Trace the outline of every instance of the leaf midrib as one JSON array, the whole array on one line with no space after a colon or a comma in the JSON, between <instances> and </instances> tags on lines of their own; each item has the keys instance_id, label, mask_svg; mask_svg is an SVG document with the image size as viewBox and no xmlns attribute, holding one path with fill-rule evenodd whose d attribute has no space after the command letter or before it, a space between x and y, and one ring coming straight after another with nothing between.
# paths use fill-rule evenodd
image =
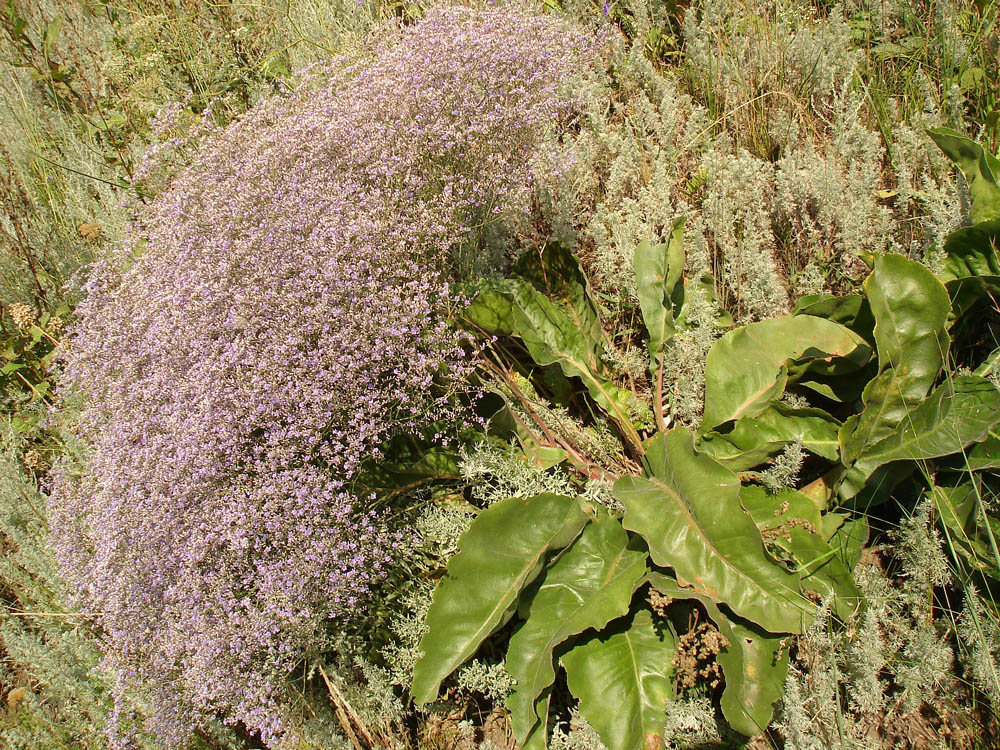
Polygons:
<instances>
[{"instance_id":1,"label":"leaf midrib","mask_svg":"<svg viewBox=\"0 0 1000 750\"><path fill-rule=\"evenodd\" d=\"M750 582L754 588L761 592L768 598L777 598L759 582L739 567L735 565L719 551L716 545L708 537L700 522L697 521L693 511L682 497L668 485L656 477L635 479L647 481L654 485L663 489L681 508L690 521L690 526L696 529L708 549L730 569L734 571L742 578ZM794 602L788 601L788 604L794 606Z\"/></svg>"}]
</instances>

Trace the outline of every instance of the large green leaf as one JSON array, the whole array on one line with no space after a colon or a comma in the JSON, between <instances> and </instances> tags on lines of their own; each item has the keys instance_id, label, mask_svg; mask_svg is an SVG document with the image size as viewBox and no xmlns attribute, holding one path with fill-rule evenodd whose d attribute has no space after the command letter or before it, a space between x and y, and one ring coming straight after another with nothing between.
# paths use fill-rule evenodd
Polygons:
<instances>
[{"instance_id":1,"label":"large green leaf","mask_svg":"<svg viewBox=\"0 0 1000 750\"><path fill-rule=\"evenodd\" d=\"M725 678L725 686L720 703L724 717L734 729L748 736L754 736L763 732L771 721L774 703L783 695L788 666L788 651L783 647L787 636L774 635L761 630L751 624L725 615L711 599L679 585L676 580L652 571L647 578L653 586L664 595L678 599L695 599L701 603L729 644L717 657Z\"/></svg>"},{"instance_id":2,"label":"large green leaf","mask_svg":"<svg viewBox=\"0 0 1000 750\"><path fill-rule=\"evenodd\" d=\"M419 455L412 457L400 457L404 460L383 461L365 467L364 473L359 476L359 484L367 489L395 492L423 483L441 479L461 479L460 456L459 451L446 448L432 448Z\"/></svg>"},{"instance_id":3,"label":"large green leaf","mask_svg":"<svg viewBox=\"0 0 1000 750\"><path fill-rule=\"evenodd\" d=\"M648 477L626 476L616 482L614 492L626 508L623 526L644 536L649 546L651 557L657 565L673 568L679 578L714 600L726 604L738 614L773 632L801 632L808 625L813 607L799 592L799 581L768 558L760 533L739 502L740 484L736 474L709 457L695 452L692 436L685 429L674 429L649 441L647 445Z\"/></svg>"},{"instance_id":4,"label":"large green leaf","mask_svg":"<svg viewBox=\"0 0 1000 750\"><path fill-rule=\"evenodd\" d=\"M890 502L897 493L909 491L919 491L917 474L918 464L908 461L898 461L881 465L866 478L864 471L853 465L842 473L842 479L836 489L839 501L846 508L860 514L870 514L875 507Z\"/></svg>"},{"instance_id":5,"label":"large green leaf","mask_svg":"<svg viewBox=\"0 0 1000 750\"><path fill-rule=\"evenodd\" d=\"M826 319L840 324L859 334L867 341L874 344L873 331L875 322L866 299L860 294L837 295L829 294L806 295L797 301L792 310L792 315L809 315Z\"/></svg>"},{"instance_id":6,"label":"large green leaf","mask_svg":"<svg viewBox=\"0 0 1000 750\"><path fill-rule=\"evenodd\" d=\"M482 511L460 540L460 551L448 563L447 575L437 586L426 620L427 631L418 645L423 654L415 665L411 693L418 706L434 700L442 681L476 652L483 641L513 615L520 592L540 574L546 552L569 545L580 533L589 518L576 499L550 494L544 494L526 498L508 498Z\"/></svg>"},{"instance_id":7,"label":"large green leaf","mask_svg":"<svg viewBox=\"0 0 1000 750\"><path fill-rule=\"evenodd\" d=\"M862 412L846 421L841 431L841 457L845 464L854 460L869 446L888 436L898 424L922 402L941 370L948 351L947 319L950 309L949 297L943 285L923 266L894 253L877 257L874 270L866 281L865 286L876 322L875 334L879 360L879 373L865 388L862 398L864 406Z\"/></svg>"},{"instance_id":8,"label":"large green leaf","mask_svg":"<svg viewBox=\"0 0 1000 750\"><path fill-rule=\"evenodd\" d=\"M491 280L469 285L466 291L471 297L471 301L461 312L463 325L477 329L490 336L514 336L516 325L512 295L512 288L518 283L505 280Z\"/></svg>"},{"instance_id":9,"label":"large green leaf","mask_svg":"<svg viewBox=\"0 0 1000 750\"><path fill-rule=\"evenodd\" d=\"M937 462L938 468L946 468L959 471L981 471L995 469L1000 469L1000 430L994 429L989 432L981 442L972 445L953 457Z\"/></svg>"},{"instance_id":10,"label":"large green leaf","mask_svg":"<svg viewBox=\"0 0 1000 750\"><path fill-rule=\"evenodd\" d=\"M782 450L789 443L800 442L808 451L832 461L837 459L839 448L838 434L840 423L823 410L810 408L797 409L781 402L774 402L757 415L738 419L731 431L724 433L710 432L699 439L699 449L734 471L742 471L759 465Z\"/></svg>"},{"instance_id":11,"label":"large green leaf","mask_svg":"<svg viewBox=\"0 0 1000 750\"><path fill-rule=\"evenodd\" d=\"M482 305L477 305L478 295L464 314L485 332L499 335L511 333L520 337L535 363L541 366L558 365L566 377L579 377L596 403L605 410L630 441L638 445L639 437L633 425L633 418L642 423L648 420L648 407L638 401L632 392L613 383L608 376L600 356L604 340L599 326L587 325L580 327L578 310L571 315L569 306L554 302L528 282L520 279L481 281L479 295L485 295ZM501 304L503 299L510 300L510 310Z\"/></svg>"},{"instance_id":12,"label":"large green leaf","mask_svg":"<svg viewBox=\"0 0 1000 750\"><path fill-rule=\"evenodd\" d=\"M934 485L930 490L939 521L946 535L949 549L961 555L972 570L1000 580L1000 557L996 545L1000 544L1000 521L987 513L982 502L982 487L971 481L964 481L954 486Z\"/></svg>"},{"instance_id":13,"label":"large green leaf","mask_svg":"<svg viewBox=\"0 0 1000 750\"><path fill-rule=\"evenodd\" d=\"M683 236L683 218L675 221L666 244L653 244L645 240L637 246L634 253L633 264L642 316L649 336L649 350L651 358L651 371L655 371L656 365L663 348L673 335L675 318L683 301L683 273L684 265Z\"/></svg>"},{"instance_id":14,"label":"large green leaf","mask_svg":"<svg viewBox=\"0 0 1000 750\"><path fill-rule=\"evenodd\" d=\"M877 443L866 448L857 459L854 467L868 475L881 465L892 461L936 458L958 452L967 446L985 439L993 427L1000 423L1000 391L992 382L977 376L959 376L946 381L918 406L887 436Z\"/></svg>"},{"instance_id":15,"label":"large green leaf","mask_svg":"<svg viewBox=\"0 0 1000 750\"><path fill-rule=\"evenodd\" d=\"M997 248L1000 243L1000 218L957 229L946 237L944 247L946 255L942 279L946 281L968 277L993 277L1000 276L1000 253Z\"/></svg>"},{"instance_id":16,"label":"large green leaf","mask_svg":"<svg viewBox=\"0 0 1000 750\"><path fill-rule=\"evenodd\" d=\"M968 184L972 200L970 218L975 223L1000 218L1000 161L980 145L955 130L947 128L933 128L928 131L931 137L939 147L962 171Z\"/></svg>"},{"instance_id":17,"label":"large green leaf","mask_svg":"<svg viewBox=\"0 0 1000 750\"><path fill-rule=\"evenodd\" d=\"M676 652L676 637L667 627L655 627L650 613L642 608L630 618L619 619L602 631L576 644L561 657L570 691L580 702L580 712L594 728L609 750L657 750L661 747L664 722L664 703L674 697L672 660Z\"/></svg>"},{"instance_id":18,"label":"large green leaf","mask_svg":"<svg viewBox=\"0 0 1000 750\"><path fill-rule=\"evenodd\" d=\"M641 313L649 336L648 349L650 361L649 368L653 384L654 412L658 426L662 429L665 424L663 413L663 388L665 373L665 347L674 334L676 318L683 304L684 294L683 272L684 268L683 232L684 218L674 221L667 243L653 245L648 241L641 242L635 249L633 261Z\"/></svg>"},{"instance_id":19,"label":"large green leaf","mask_svg":"<svg viewBox=\"0 0 1000 750\"><path fill-rule=\"evenodd\" d=\"M803 588L816 592L823 598L836 596L836 613L844 618L855 612L862 598L850 571L823 536L823 522L818 507L810 498L792 489L785 489L773 494L758 486L748 485L741 489L740 497L743 507L749 512L765 539L795 565Z\"/></svg>"},{"instance_id":20,"label":"large green leaf","mask_svg":"<svg viewBox=\"0 0 1000 750\"><path fill-rule=\"evenodd\" d=\"M603 340L604 336L597 309L594 303L587 279L577 259L568 248L558 243L549 243L540 250L527 252L519 259L514 273L527 281L548 299L561 304L563 310L586 339L593 342Z\"/></svg>"},{"instance_id":21,"label":"large green leaf","mask_svg":"<svg viewBox=\"0 0 1000 750\"><path fill-rule=\"evenodd\" d=\"M951 300L952 313L951 318L957 320L976 310L977 306L984 305L992 305L991 293L1000 292L1000 276L986 276L984 277L969 277L948 281L945 285Z\"/></svg>"},{"instance_id":22,"label":"large green leaf","mask_svg":"<svg viewBox=\"0 0 1000 750\"><path fill-rule=\"evenodd\" d=\"M555 679L553 650L569 638L590 628L601 629L610 621L627 613L632 595L646 572L647 555L641 540L631 539L617 519L605 515L591 523L545 574L544 579L527 606L526 620L511 638L506 659L506 669L516 681L516 688L507 701L515 737L523 746L538 730L544 735L547 716L548 690ZM544 693L543 697L536 708L536 700Z\"/></svg>"},{"instance_id":23,"label":"large green leaf","mask_svg":"<svg viewBox=\"0 0 1000 750\"><path fill-rule=\"evenodd\" d=\"M845 360L857 369L869 359L870 349L863 339L845 327L826 319L807 315L782 317L751 324L729 332L714 343L707 356L705 377L706 383L705 404L702 426L704 432L732 419L759 414L772 401L781 397L790 378L803 373L806 365L819 361Z\"/></svg>"},{"instance_id":24,"label":"large green leaf","mask_svg":"<svg viewBox=\"0 0 1000 750\"><path fill-rule=\"evenodd\" d=\"M515 303L515 332L521 337L536 363L540 365L559 364L567 376L578 376L591 379L604 372L599 353L604 339L591 328L580 328L563 305L558 305L528 283L514 285L512 296Z\"/></svg>"},{"instance_id":25,"label":"large green leaf","mask_svg":"<svg viewBox=\"0 0 1000 750\"><path fill-rule=\"evenodd\" d=\"M944 268L941 277L943 281L948 281L970 277L1000 277L1000 253L997 248L1000 243L1000 218L994 220L960 228L948 235L944 247L946 256Z\"/></svg>"},{"instance_id":26,"label":"large green leaf","mask_svg":"<svg viewBox=\"0 0 1000 750\"><path fill-rule=\"evenodd\" d=\"M785 642L788 638L768 633L749 622L720 618L717 624L731 645L717 656L727 682L720 703L723 714L734 729L749 736L762 734L772 719L774 702L783 696L788 667L789 657Z\"/></svg>"},{"instance_id":27,"label":"large green leaf","mask_svg":"<svg viewBox=\"0 0 1000 750\"><path fill-rule=\"evenodd\" d=\"M952 301L953 318L959 318L971 310L991 292L995 295L1000 286L1000 218L954 230L945 240L945 257L940 278L945 284Z\"/></svg>"},{"instance_id":28,"label":"large green leaf","mask_svg":"<svg viewBox=\"0 0 1000 750\"><path fill-rule=\"evenodd\" d=\"M874 330L875 322L868 300L862 294L835 295L828 294L819 294L801 297L792 309L792 315L810 315L827 319L845 326L863 338L870 346L874 346ZM817 363L797 380L798 386L812 390L831 400L843 403L850 403L859 399L864 387L875 374L874 363L870 362L863 369L851 369L833 361L841 366L830 368L819 368Z\"/></svg>"}]
</instances>

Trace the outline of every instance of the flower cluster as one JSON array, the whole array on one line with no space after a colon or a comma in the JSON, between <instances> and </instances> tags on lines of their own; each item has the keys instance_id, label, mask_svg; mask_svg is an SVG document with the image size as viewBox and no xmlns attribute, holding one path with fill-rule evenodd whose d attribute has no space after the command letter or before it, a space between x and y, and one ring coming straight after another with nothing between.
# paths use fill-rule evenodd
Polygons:
<instances>
[{"instance_id":1,"label":"flower cluster","mask_svg":"<svg viewBox=\"0 0 1000 750\"><path fill-rule=\"evenodd\" d=\"M90 448L85 467L58 471L50 502L54 546L66 577L106 632L107 663L125 685L145 684L162 741L177 745L209 713L246 726L272 746L294 731L286 712L288 675L307 655L329 643L331 619L347 617L391 561L395 539L352 491L352 481L391 436L457 416L454 396L469 371L447 318L460 299L445 281L478 229L524 207L538 150L550 125L573 112L567 82L593 59L598 42L554 20L511 7L482 9L438 8L412 27L383 32L361 52L305 74L295 90L267 99L230 126L207 135L192 164L140 215L125 247L93 267L65 355L66 382L87 398L77 431Z\"/></svg>"}]
</instances>

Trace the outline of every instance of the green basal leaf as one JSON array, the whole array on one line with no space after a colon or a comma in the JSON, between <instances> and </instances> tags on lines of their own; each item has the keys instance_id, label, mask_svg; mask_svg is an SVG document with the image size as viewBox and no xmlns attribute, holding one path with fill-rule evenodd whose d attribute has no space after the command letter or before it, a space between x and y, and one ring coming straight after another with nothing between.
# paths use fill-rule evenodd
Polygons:
<instances>
[{"instance_id":1,"label":"green basal leaf","mask_svg":"<svg viewBox=\"0 0 1000 750\"><path fill-rule=\"evenodd\" d=\"M700 438L698 445L699 449L734 471L743 471L759 465L778 453L789 443L800 442L810 452L832 461L837 460L839 448L838 434L840 423L823 410L810 408L797 409L781 402L774 402L756 416L737 420L731 431L724 433L710 432Z\"/></svg>"},{"instance_id":2,"label":"green basal leaf","mask_svg":"<svg viewBox=\"0 0 1000 750\"><path fill-rule=\"evenodd\" d=\"M512 286L512 297L514 301L515 333L521 337L535 362L540 365L559 364L566 376L579 376L585 379L596 379L603 369L599 353L604 338L594 335L592 330L580 329L561 305L557 305L536 289L524 282Z\"/></svg>"},{"instance_id":3,"label":"green basal leaf","mask_svg":"<svg viewBox=\"0 0 1000 750\"><path fill-rule=\"evenodd\" d=\"M918 475L918 466L915 462L899 461L881 465L866 478L863 470L853 466L842 473L840 483L837 488L839 498L844 507L858 513L869 513L876 507L891 501L896 494L919 490L915 485L920 482Z\"/></svg>"},{"instance_id":4,"label":"green basal leaf","mask_svg":"<svg viewBox=\"0 0 1000 750\"><path fill-rule=\"evenodd\" d=\"M837 295L829 294L818 294L801 297L792 308L792 315L809 315L823 318L842 325L857 333L870 343L874 343L873 332L875 322L866 299L860 294Z\"/></svg>"},{"instance_id":5,"label":"green basal leaf","mask_svg":"<svg viewBox=\"0 0 1000 750\"><path fill-rule=\"evenodd\" d=\"M951 299L954 319L960 318L982 302L993 304L988 295L997 293L1000 289L1000 253L997 248L1000 243L1000 218L957 229L947 236L944 244L945 258L940 278L945 284Z\"/></svg>"},{"instance_id":6,"label":"green basal leaf","mask_svg":"<svg viewBox=\"0 0 1000 750\"><path fill-rule=\"evenodd\" d=\"M755 416L765 409L769 403L781 397L789 380L805 373L806 366L817 361L839 361L850 369L858 369L868 361L871 350L861 337L843 326L825 319L807 315L781 317L744 326L729 332L713 344L707 356L705 405L701 430L705 432L730 420Z\"/></svg>"},{"instance_id":7,"label":"green basal leaf","mask_svg":"<svg viewBox=\"0 0 1000 750\"><path fill-rule=\"evenodd\" d=\"M962 451L966 446L984 440L991 429L1000 423L1000 390L991 382L978 376L959 376L946 381L940 386L887 436L877 443L866 448L857 459L854 467L868 476L879 466L893 461L937 458Z\"/></svg>"},{"instance_id":8,"label":"green basal leaf","mask_svg":"<svg viewBox=\"0 0 1000 750\"><path fill-rule=\"evenodd\" d=\"M461 313L464 324L468 327L477 328L491 336L512 336L515 332L514 304L512 298L512 285L498 280L491 280L470 286L468 293L472 296L472 300Z\"/></svg>"},{"instance_id":9,"label":"green basal leaf","mask_svg":"<svg viewBox=\"0 0 1000 750\"><path fill-rule=\"evenodd\" d=\"M541 584L526 607L526 621L511 637L505 666L518 685L507 701L515 737L523 746L535 732L545 733L547 714L548 692L555 678L553 653L556 647L571 637L590 628L601 629L610 621L627 613L632 594L642 581L646 571L647 555L641 540L631 539L617 519L603 513L600 518L588 525L577 539L546 572Z\"/></svg>"},{"instance_id":10,"label":"green basal leaf","mask_svg":"<svg viewBox=\"0 0 1000 750\"><path fill-rule=\"evenodd\" d=\"M644 536L652 558L658 566L673 568L680 579L714 600L725 604L738 614L773 632L802 632L809 623L813 607L801 594L798 580L769 559L765 551L760 533L739 502L740 484L737 475L709 457L695 452L692 436L685 429L675 429L649 440L647 447L648 473L646 477L626 476L616 482L614 492L626 509L623 526Z\"/></svg>"},{"instance_id":11,"label":"green basal leaf","mask_svg":"<svg viewBox=\"0 0 1000 750\"><path fill-rule=\"evenodd\" d=\"M784 685L790 657L784 643L788 638L767 633L751 623L730 619L727 625L724 618L720 618L717 625L730 644L717 657L727 681L720 703L723 714L734 729L749 736L763 734L773 715L773 704L784 695Z\"/></svg>"},{"instance_id":12,"label":"green basal leaf","mask_svg":"<svg viewBox=\"0 0 1000 750\"><path fill-rule=\"evenodd\" d=\"M683 234L684 218L674 221L667 243L654 245L647 241L640 242L634 253L633 264L641 312L648 335L649 368L653 386L653 408L657 426L662 430L666 424L663 411L663 390L665 374L666 345L674 335L676 322L684 301L684 288L683 275L684 265Z\"/></svg>"},{"instance_id":13,"label":"green basal leaf","mask_svg":"<svg viewBox=\"0 0 1000 750\"><path fill-rule=\"evenodd\" d=\"M821 535L828 543L836 531L849 519L849 515L844 513L826 512L821 516Z\"/></svg>"},{"instance_id":14,"label":"green basal leaf","mask_svg":"<svg viewBox=\"0 0 1000 750\"><path fill-rule=\"evenodd\" d=\"M844 404L851 404L861 400L864 389L877 373L877 362L870 360L864 367L850 371L845 367L834 364L831 372L824 373L820 372L815 373L807 372L797 380L797 385L801 388L808 389L830 400Z\"/></svg>"},{"instance_id":15,"label":"green basal leaf","mask_svg":"<svg viewBox=\"0 0 1000 750\"><path fill-rule=\"evenodd\" d=\"M1000 216L996 219L960 228L952 232L945 240L944 250L946 255L944 269L941 277L944 282L971 277L1000 277L1000 253L997 248L1000 243Z\"/></svg>"},{"instance_id":16,"label":"green basal leaf","mask_svg":"<svg viewBox=\"0 0 1000 750\"><path fill-rule=\"evenodd\" d=\"M459 466L460 456L459 451L445 448L429 448L421 455L412 460L404 460L377 462L365 469L359 480L361 485L369 489L395 490L422 483L439 479L461 479L461 471Z\"/></svg>"},{"instance_id":17,"label":"green basal leaf","mask_svg":"<svg viewBox=\"0 0 1000 750\"><path fill-rule=\"evenodd\" d=\"M989 294L1000 290L1000 276L985 276L983 277L974 277L962 278L946 282L946 286L951 302L952 312L951 319L957 320L972 312L979 304L992 304Z\"/></svg>"},{"instance_id":18,"label":"green basal leaf","mask_svg":"<svg viewBox=\"0 0 1000 750\"><path fill-rule=\"evenodd\" d=\"M816 592L823 598L834 595L837 615L845 619L857 610L861 600L861 594L854 581L853 575L823 536L823 521L818 508L810 498L792 489L785 489L773 494L758 486L747 485L741 488L740 499L743 507L748 511L767 542L783 552L782 556L794 563L803 588Z\"/></svg>"},{"instance_id":19,"label":"green basal leaf","mask_svg":"<svg viewBox=\"0 0 1000 750\"><path fill-rule=\"evenodd\" d=\"M772 635L750 624L725 615L711 599L679 585L677 581L660 573L652 572L647 577L653 587L665 595L678 599L695 599L701 603L729 644L717 657L725 678L725 686L720 703L725 718L734 729L748 736L760 735L772 720L774 703L783 696L788 667L788 651L783 647L787 636Z\"/></svg>"},{"instance_id":20,"label":"green basal leaf","mask_svg":"<svg viewBox=\"0 0 1000 750\"><path fill-rule=\"evenodd\" d=\"M976 482L965 480L954 486L934 485L930 490L939 521L945 534L950 549L958 552L973 571L1000 580L1000 559L996 545L1000 545L1000 521L988 514L982 504L981 495L982 489Z\"/></svg>"},{"instance_id":21,"label":"green basal leaf","mask_svg":"<svg viewBox=\"0 0 1000 750\"><path fill-rule=\"evenodd\" d=\"M684 267L683 232L684 218L674 221L667 243L654 245L646 240L637 246L634 253L633 266L637 284L641 312L649 337L650 371L655 379L662 362L664 346L673 336L675 319L683 303L683 271Z\"/></svg>"},{"instance_id":22,"label":"green basal leaf","mask_svg":"<svg viewBox=\"0 0 1000 750\"><path fill-rule=\"evenodd\" d=\"M541 445L528 436L519 440L525 459L533 466L544 471L563 462L569 457L569 453L563 448L556 446Z\"/></svg>"},{"instance_id":23,"label":"green basal leaf","mask_svg":"<svg viewBox=\"0 0 1000 750\"><path fill-rule=\"evenodd\" d=\"M604 340L599 326L580 328L577 315L571 317L568 306L554 303L528 282L517 279L481 282L479 295L487 294L482 307L475 307L478 294L469 309L474 317L465 316L486 332L498 335L511 333L520 337L535 363L541 366L558 365L566 377L579 377L596 403L605 410L630 441L637 445L640 441L633 422L645 423L649 421L648 406L639 402L632 392L613 383L607 375L600 357ZM499 304L500 297L508 299L511 305L510 312Z\"/></svg>"},{"instance_id":24,"label":"green basal leaf","mask_svg":"<svg viewBox=\"0 0 1000 750\"><path fill-rule=\"evenodd\" d=\"M963 471L980 471L1000 468L1000 430L991 430L982 442L970 446L960 455L956 455L951 467Z\"/></svg>"},{"instance_id":25,"label":"green basal leaf","mask_svg":"<svg viewBox=\"0 0 1000 750\"><path fill-rule=\"evenodd\" d=\"M672 660L676 652L676 636L666 627L655 627L650 612L641 608L630 618L619 619L600 632L579 641L560 658L566 672L569 689L580 702L580 712L597 732L609 750L656 750L661 747L664 721L664 703L674 697Z\"/></svg>"},{"instance_id":26,"label":"green basal leaf","mask_svg":"<svg viewBox=\"0 0 1000 750\"><path fill-rule=\"evenodd\" d=\"M862 412L846 421L840 433L842 461L847 465L854 460L869 446L888 436L900 422L922 402L933 385L945 361L949 345L947 322L950 306L948 295L942 284L923 266L894 253L877 257L874 270L864 284L876 321L875 335L879 360L879 374L864 388Z\"/></svg>"},{"instance_id":27,"label":"green basal leaf","mask_svg":"<svg viewBox=\"0 0 1000 750\"><path fill-rule=\"evenodd\" d=\"M980 145L955 130L947 128L932 128L927 132L939 147L962 171L968 184L972 200L970 215L971 220L976 223L1000 218L1000 161Z\"/></svg>"},{"instance_id":28,"label":"green basal leaf","mask_svg":"<svg viewBox=\"0 0 1000 750\"><path fill-rule=\"evenodd\" d=\"M460 551L449 561L446 575L437 586L426 620L427 631L418 646L423 655L415 664L411 694L419 706L435 699L442 681L476 652L483 641L513 615L520 592L540 574L547 552L567 546L579 535L589 518L576 499L550 494L543 494L528 498L511 498L497 503L482 511L460 540Z\"/></svg>"},{"instance_id":29,"label":"green basal leaf","mask_svg":"<svg viewBox=\"0 0 1000 750\"><path fill-rule=\"evenodd\" d=\"M603 341L604 336L597 309L594 303L588 281L577 259L570 250L558 243L550 243L538 251L529 251L522 256L515 267L515 274L528 282L548 299L561 304L563 310L587 341Z\"/></svg>"}]
</instances>

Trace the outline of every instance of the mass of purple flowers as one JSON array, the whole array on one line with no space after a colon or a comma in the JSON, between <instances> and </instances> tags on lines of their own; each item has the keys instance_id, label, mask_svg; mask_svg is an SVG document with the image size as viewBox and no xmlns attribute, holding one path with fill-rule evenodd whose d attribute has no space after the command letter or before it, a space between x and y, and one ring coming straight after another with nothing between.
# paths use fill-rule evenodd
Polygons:
<instances>
[{"instance_id":1,"label":"mass of purple flowers","mask_svg":"<svg viewBox=\"0 0 1000 750\"><path fill-rule=\"evenodd\" d=\"M455 398L469 370L448 315L461 300L446 281L473 228L523 210L544 130L573 111L566 83L590 63L597 49L595 39L568 30L555 19L508 7L483 10L439 8L411 27L383 32L361 51L306 73L295 90L266 99L235 123L206 137L193 163L150 205L141 207L129 243L93 268L65 356L66 383L86 400L77 431L89 448L83 469L66 466L57 474L51 500L51 531L64 576L106 633L106 662L124 687L142 686L163 742L178 745L208 714L245 726L272 746L294 733L287 710L289 673L329 643L331 629L355 609L391 563L398 540L351 490L351 482L391 436L459 416Z\"/></svg>"}]
</instances>

